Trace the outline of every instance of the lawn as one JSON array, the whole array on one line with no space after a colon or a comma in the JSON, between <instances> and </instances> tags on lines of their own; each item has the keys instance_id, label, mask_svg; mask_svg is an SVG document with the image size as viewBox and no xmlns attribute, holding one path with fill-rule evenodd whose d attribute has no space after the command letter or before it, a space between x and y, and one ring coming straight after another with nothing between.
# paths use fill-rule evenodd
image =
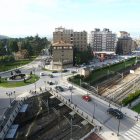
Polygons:
<instances>
[{"instance_id":1,"label":"lawn","mask_svg":"<svg viewBox=\"0 0 140 140\"><path fill-rule=\"evenodd\" d=\"M134 111L140 113L140 103L139 103L131 109Z\"/></svg>"},{"instance_id":2,"label":"lawn","mask_svg":"<svg viewBox=\"0 0 140 140\"><path fill-rule=\"evenodd\" d=\"M27 64L34 60L37 56L33 56L29 59L25 60L18 60L13 63L9 63L5 64L0 63L0 72L8 70L13 69L17 67L19 67Z\"/></svg>"},{"instance_id":3,"label":"lawn","mask_svg":"<svg viewBox=\"0 0 140 140\"><path fill-rule=\"evenodd\" d=\"M46 69L43 67L42 66L42 70L50 72L54 71L52 70Z\"/></svg>"},{"instance_id":4,"label":"lawn","mask_svg":"<svg viewBox=\"0 0 140 140\"><path fill-rule=\"evenodd\" d=\"M15 87L22 86L30 84L34 82L34 74L30 76L32 77L24 83L24 81L16 82L6 82L5 79L6 78L8 77L1 78L0 88L1 87ZM39 78L39 76L37 75L35 75L35 80L38 80Z\"/></svg>"}]
</instances>

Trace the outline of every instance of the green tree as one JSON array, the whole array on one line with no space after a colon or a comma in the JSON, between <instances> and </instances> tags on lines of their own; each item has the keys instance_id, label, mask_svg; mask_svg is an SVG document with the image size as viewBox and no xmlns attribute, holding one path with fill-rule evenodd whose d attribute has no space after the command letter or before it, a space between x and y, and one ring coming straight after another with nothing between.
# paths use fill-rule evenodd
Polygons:
<instances>
[{"instance_id":1,"label":"green tree","mask_svg":"<svg viewBox=\"0 0 140 140\"><path fill-rule=\"evenodd\" d=\"M17 43L15 40L11 40L9 43L9 47L12 52L18 52L19 50Z\"/></svg>"}]
</instances>

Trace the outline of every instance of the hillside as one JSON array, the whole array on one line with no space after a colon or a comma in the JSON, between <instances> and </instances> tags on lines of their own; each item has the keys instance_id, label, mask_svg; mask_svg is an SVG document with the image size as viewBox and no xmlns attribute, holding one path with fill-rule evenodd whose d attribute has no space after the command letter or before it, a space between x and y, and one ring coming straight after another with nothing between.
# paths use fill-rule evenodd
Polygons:
<instances>
[{"instance_id":1,"label":"hillside","mask_svg":"<svg viewBox=\"0 0 140 140\"><path fill-rule=\"evenodd\" d=\"M0 39L8 39L10 38L4 35L0 35Z\"/></svg>"}]
</instances>

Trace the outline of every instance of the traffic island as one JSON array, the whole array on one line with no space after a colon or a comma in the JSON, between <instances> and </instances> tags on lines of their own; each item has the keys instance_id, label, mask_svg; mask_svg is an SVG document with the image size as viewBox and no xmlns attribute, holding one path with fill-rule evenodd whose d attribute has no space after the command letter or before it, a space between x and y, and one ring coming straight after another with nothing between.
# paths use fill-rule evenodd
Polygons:
<instances>
[{"instance_id":1,"label":"traffic island","mask_svg":"<svg viewBox=\"0 0 140 140\"><path fill-rule=\"evenodd\" d=\"M7 80L9 81L5 80L9 78L10 77L5 77L1 78L1 79L0 87L7 87L5 88L12 87L16 87L23 86L33 83L39 79L39 77L40 76L36 75L32 74L34 75L26 74L27 77L31 76L29 77L31 78L27 78L26 80L26 78L22 80L13 81L9 80L11 81Z\"/></svg>"}]
</instances>

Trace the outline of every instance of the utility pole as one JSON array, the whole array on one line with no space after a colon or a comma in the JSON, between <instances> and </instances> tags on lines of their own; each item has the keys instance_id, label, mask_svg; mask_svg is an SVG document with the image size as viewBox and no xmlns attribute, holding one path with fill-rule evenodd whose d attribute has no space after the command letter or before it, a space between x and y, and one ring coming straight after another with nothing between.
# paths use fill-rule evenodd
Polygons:
<instances>
[{"instance_id":1,"label":"utility pole","mask_svg":"<svg viewBox=\"0 0 140 140\"><path fill-rule=\"evenodd\" d=\"M54 113L58 116L59 128L59 130L61 126L60 125L60 111L59 110L57 111L53 106L52 110L53 108Z\"/></svg>"},{"instance_id":2,"label":"utility pole","mask_svg":"<svg viewBox=\"0 0 140 140\"><path fill-rule=\"evenodd\" d=\"M73 128L71 127L75 126L81 128L79 125L72 125L72 117L70 121L66 116L63 115L66 119L69 124L70 124L71 128L71 140L73 140L72 137L72 132Z\"/></svg>"}]
</instances>

